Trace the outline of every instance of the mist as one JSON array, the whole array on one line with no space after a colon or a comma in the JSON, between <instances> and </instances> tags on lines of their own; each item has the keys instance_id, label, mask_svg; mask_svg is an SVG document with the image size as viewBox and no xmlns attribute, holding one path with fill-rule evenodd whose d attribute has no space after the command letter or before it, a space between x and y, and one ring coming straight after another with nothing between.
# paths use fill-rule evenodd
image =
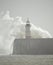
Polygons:
<instances>
[{"instance_id":1,"label":"mist","mask_svg":"<svg viewBox=\"0 0 53 65\"><path fill-rule=\"evenodd\" d=\"M17 38L19 39L20 38L25 38L25 28L26 20L25 22L21 19L23 18L19 16L13 17L10 15L10 11L6 11L6 14L5 12L1 12L0 15L0 55L7 54L11 54L12 53L13 43L16 37ZM52 38L51 34L46 30L42 29L41 27L37 27L37 26L30 22L31 24L31 37L34 38Z\"/></svg>"}]
</instances>

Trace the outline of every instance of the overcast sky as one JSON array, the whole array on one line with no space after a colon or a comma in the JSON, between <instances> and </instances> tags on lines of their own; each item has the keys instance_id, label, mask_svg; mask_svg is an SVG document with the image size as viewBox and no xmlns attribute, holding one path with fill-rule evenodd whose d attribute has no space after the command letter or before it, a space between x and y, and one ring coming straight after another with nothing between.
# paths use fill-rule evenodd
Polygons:
<instances>
[{"instance_id":1,"label":"overcast sky","mask_svg":"<svg viewBox=\"0 0 53 65\"><path fill-rule=\"evenodd\" d=\"M14 17L19 16L23 17L24 21L28 16L30 18L31 22L37 26L38 26L46 30L48 30L51 34L53 37L53 0L0 0L0 12L4 12L2 11L7 12L5 11L9 10L12 17L13 16Z\"/></svg>"}]
</instances>

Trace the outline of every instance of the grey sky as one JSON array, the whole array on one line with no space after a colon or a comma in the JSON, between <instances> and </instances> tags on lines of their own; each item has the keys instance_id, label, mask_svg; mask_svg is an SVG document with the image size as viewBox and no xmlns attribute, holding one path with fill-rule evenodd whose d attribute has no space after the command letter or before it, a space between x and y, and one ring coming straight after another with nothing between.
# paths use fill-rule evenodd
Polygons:
<instances>
[{"instance_id":1,"label":"grey sky","mask_svg":"<svg viewBox=\"0 0 53 65\"><path fill-rule=\"evenodd\" d=\"M33 23L37 26L42 27L44 29L48 30L52 35L53 37L53 0L0 0L0 12L4 11L5 13L8 9L10 11L11 15L11 16L15 17L16 16L20 16L24 18L22 19L26 19L28 16L30 18L32 23Z\"/></svg>"}]
</instances>

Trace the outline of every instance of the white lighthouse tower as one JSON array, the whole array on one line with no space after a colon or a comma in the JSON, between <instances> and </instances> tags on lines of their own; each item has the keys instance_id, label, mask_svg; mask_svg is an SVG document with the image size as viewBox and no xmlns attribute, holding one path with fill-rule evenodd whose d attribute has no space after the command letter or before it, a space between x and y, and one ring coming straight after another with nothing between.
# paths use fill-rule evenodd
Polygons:
<instances>
[{"instance_id":1,"label":"white lighthouse tower","mask_svg":"<svg viewBox=\"0 0 53 65\"><path fill-rule=\"evenodd\" d=\"M30 29L31 27L29 19L27 19L25 27L26 31L25 29L25 38L31 39L29 38L31 38L31 33Z\"/></svg>"}]
</instances>

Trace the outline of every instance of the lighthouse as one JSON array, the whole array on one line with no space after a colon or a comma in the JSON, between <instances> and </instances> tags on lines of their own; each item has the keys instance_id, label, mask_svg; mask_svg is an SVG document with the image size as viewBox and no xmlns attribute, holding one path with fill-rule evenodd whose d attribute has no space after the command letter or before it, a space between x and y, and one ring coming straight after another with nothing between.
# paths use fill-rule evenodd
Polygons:
<instances>
[{"instance_id":1,"label":"lighthouse","mask_svg":"<svg viewBox=\"0 0 53 65\"><path fill-rule=\"evenodd\" d=\"M31 25L29 19L27 19L25 27L25 38L26 38L30 39L31 37L31 30L30 32Z\"/></svg>"}]
</instances>

